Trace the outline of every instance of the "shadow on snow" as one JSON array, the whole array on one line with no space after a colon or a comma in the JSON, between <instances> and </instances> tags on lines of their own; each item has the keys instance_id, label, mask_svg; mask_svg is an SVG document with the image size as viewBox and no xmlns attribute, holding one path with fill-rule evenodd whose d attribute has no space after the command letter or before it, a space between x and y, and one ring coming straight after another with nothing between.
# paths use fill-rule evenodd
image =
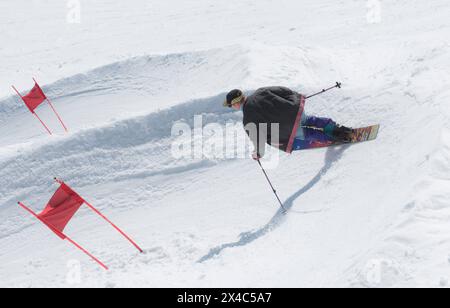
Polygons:
<instances>
[{"instance_id":1,"label":"shadow on snow","mask_svg":"<svg viewBox=\"0 0 450 308\"><path fill-rule=\"evenodd\" d=\"M269 232L270 232L279 227L285 220L287 214L280 208L267 224L255 231L246 232L241 234L239 240L235 242L223 244L212 249L211 249L209 253L201 258L198 262L202 263L211 259L218 255L227 248L231 248L245 246L260 238ZM325 158L325 164L313 179L298 191L291 196L283 203L288 213L292 208L295 200L314 187L331 168L335 162L341 159L344 152L349 146L341 146L339 147L332 147L328 148Z\"/></svg>"}]
</instances>

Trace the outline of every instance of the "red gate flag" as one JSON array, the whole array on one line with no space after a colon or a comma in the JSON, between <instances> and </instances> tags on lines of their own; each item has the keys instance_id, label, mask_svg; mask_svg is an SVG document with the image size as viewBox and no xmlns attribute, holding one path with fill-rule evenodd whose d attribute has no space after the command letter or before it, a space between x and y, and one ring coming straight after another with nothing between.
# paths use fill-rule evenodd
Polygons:
<instances>
[{"instance_id":1,"label":"red gate flag","mask_svg":"<svg viewBox=\"0 0 450 308\"><path fill-rule=\"evenodd\" d=\"M47 101L50 106L60 122L66 132L68 131L66 126L59 115L51 102L45 94L35 79L33 79L35 85L30 92L26 96L22 96L17 89L13 85L12 87L21 98L31 113L36 116L41 123L49 134L53 135L47 126L39 117L35 112L36 108L46 101Z\"/></svg>"},{"instance_id":2,"label":"red gate flag","mask_svg":"<svg viewBox=\"0 0 450 308\"><path fill-rule=\"evenodd\" d=\"M56 181L61 185L54 194L43 211L39 214L37 214L20 202L18 204L27 211L37 218L63 240L67 240L86 254L106 270L108 270L107 266L74 241L64 234L64 230L73 217L83 204L85 204L97 214L110 224L142 253L143 251L133 240L107 218L72 189L63 182L55 178Z\"/></svg>"},{"instance_id":3,"label":"red gate flag","mask_svg":"<svg viewBox=\"0 0 450 308\"><path fill-rule=\"evenodd\" d=\"M54 228L62 234L63 234L65 228L84 202L82 198L69 187L66 184L62 183L59 189L58 189L50 200L43 212L38 215L41 221L45 221L48 226L52 226Z\"/></svg>"},{"instance_id":4,"label":"red gate flag","mask_svg":"<svg viewBox=\"0 0 450 308\"><path fill-rule=\"evenodd\" d=\"M35 85L31 91L25 96L22 97L24 102L31 112L33 113L35 109L47 99L47 98L44 93L40 87L36 82Z\"/></svg>"}]
</instances>

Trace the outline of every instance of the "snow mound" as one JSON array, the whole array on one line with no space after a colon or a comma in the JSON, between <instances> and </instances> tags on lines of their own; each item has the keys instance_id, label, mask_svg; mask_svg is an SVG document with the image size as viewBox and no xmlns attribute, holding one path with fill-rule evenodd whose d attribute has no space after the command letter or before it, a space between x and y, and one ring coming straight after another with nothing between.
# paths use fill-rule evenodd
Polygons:
<instances>
[{"instance_id":1,"label":"snow mound","mask_svg":"<svg viewBox=\"0 0 450 308\"><path fill-rule=\"evenodd\" d=\"M263 84L285 84L284 75L287 71L292 78L288 85L292 86L313 84L319 71L311 70L327 57L323 51L302 48L282 47L270 47L256 43L254 46L244 47L238 45L219 49L157 56L142 56L114 63L43 86L44 90L52 100L72 133L82 129L101 126L118 121L143 115L197 98L210 97L234 88L254 89ZM27 144L46 137L46 133L35 118L31 116L25 106L16 95L0 101L0 130L4 133L0 137L0 144L4 146L3 151L16 144ZM51 130L57 133L62 133L60 126L51 110L45 104L36 111L44 121L50 124ZM271 63L280 63L279 72L271 70Z\"/></svg>"}]
</instances>

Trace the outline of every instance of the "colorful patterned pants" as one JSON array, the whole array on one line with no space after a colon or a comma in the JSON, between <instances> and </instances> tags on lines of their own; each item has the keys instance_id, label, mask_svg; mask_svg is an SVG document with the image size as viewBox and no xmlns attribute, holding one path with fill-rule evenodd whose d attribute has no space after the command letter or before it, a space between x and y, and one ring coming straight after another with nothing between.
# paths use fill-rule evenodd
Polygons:
<instances>
[{"instance_id":1,"label":"colorful patterned pants","mask_svg":"<svg viewBox=\"0 0 450 308\"><path fill-rule=\"evenodd\" d=\"M328 144L333 142L333 138L324 133L325 127L336 126L336 123L332 119L328 118L324 118L313 116L309 116L304 113L302 117L299 129L298 129L296 137L294 141L293 147L293 151L314 148Z\"/></svg>"}]
</instances>

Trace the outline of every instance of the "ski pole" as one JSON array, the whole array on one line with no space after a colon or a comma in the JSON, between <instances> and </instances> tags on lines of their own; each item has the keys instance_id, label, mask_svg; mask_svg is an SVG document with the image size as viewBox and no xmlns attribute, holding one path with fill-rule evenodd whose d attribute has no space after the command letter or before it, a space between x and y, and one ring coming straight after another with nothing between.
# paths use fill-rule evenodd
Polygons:
<instances>
[{"instance_id":1,"label":"ski pole","mask_svg":"<svg viewBox=\"0 0 450 308\"><path fill-rule=\"evenodd\" d=\"M261 163L260 160L257 160L257 161L263 172L265 176L277 199L281 207L286 214L287 211L284 206L279 197L276 190L275 189L266 172Z\"/></svg>"},{"instance_id":2,"label":"ski pole","mask_svg":"<svg viewBox=\"0 0 450 308\"><path fill-rule=\"evenodd\" d=\"M312 98L313 97L324 93L330 90L335 88L339 88L339 90L342 86L342 83L338 82L335 82L337 83L333 86L327 89L323 89L323 90L317 93L306 97L306 99Z\"/></svg>"}]
</instances>

